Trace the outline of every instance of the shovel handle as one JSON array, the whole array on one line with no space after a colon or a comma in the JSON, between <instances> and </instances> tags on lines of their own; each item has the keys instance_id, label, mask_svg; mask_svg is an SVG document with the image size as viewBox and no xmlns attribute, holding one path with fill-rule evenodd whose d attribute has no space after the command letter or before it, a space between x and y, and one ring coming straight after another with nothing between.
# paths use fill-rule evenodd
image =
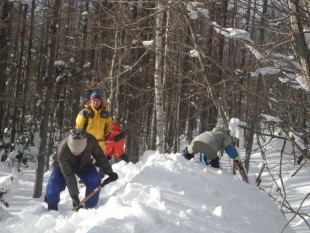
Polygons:
<instances>
[{"instance_id":1,"label":"shovel handle","mask_svg":"<svg viewBox=\"0 0 310 233\"><path fill-rule=\"evenodd\" d=\"M113 181L111 180L109 176L107 179L106 179L98 186L89 194L79 203L80 204L76 206L71 210L75 211L78 211L86 201L90 199L93 195L100 191L103 187Z\"/></svg>"}]
</instances>

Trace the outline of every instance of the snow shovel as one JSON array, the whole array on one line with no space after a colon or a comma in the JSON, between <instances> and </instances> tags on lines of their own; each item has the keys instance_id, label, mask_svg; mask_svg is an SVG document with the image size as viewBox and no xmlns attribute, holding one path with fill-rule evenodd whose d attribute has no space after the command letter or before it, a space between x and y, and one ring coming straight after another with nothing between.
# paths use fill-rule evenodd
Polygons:
<instances>
[{"instance_id":1,"label":"snow shovel","mask_svg":"<svg viewBox=\"0 0 310 233\"><path fill-rule=\"evenodd\" d=\"M78 211L86 201L90 199L94 194L100 191L103 187L113 181L112 180L109 176L107 179L106 179L98 186L89 194L79 203L80 204L76 206L71 210L76 211Z\"/></svg>"},{"instance_id":2,"label":"snow shovel","mask_svg":"<svg viewBox=\"0 0 310 233\"><path fill-rule=\"evenodd\" d=\"M239 166L233 167L233 172L234 176L236 174L236 170L238 170L243 181L247 183L248 183L248 178L244 168L241 162L237 165Z\"/></svg>"},{"instance_id":3,"label":"snow shovel","mask_svg":"<svg viewBox=\"0 0 310 233\"><path fill-rule=\"evenodd\" d=\"M261 178L263 171L265 167L265 163L264 161L261 167L260 171L255 181L256 186L259 186L261 182Z\"/></svg>"}]
</instances>

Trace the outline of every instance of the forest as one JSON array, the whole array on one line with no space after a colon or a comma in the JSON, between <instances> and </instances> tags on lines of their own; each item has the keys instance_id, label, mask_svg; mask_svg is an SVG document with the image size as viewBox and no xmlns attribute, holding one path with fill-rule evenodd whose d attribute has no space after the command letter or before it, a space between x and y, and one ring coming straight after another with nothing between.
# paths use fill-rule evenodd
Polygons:
<instances>
[{"instance_id":1,"label":"forest","mask_svg":"<svg viewBox=\"0 0 310 233\"><path fill-rule=\"evenodd\" d=\"M15 149L17 144L25 148L32 143L35 133L39 134L38 166L34 197L41 195L43 173L49 169L50 156L54 153L58 142L75 124L75 118L94 89L99 91L109 105L111 116L128 131L126 149L131 162L137 162L142 153L147 149L175 153L180 151L180 137L184 134L189 142L196 132L211 130L220 120L225 126L232 117L247 123L244 138L249 159L254 136L267 129L272 135L276 126L281 128L281 137L294 142L291 132L297 133L303 140L304 148L296 147L296 157L310 158L308 148L310 136L309 128L310 54L309 46L310 40L310 0L202 0L192 1L164 0L28 0L1 0L0 11L0 137L1 161L5 160L4 155ZM264 115L277 117L281 122L267 120Z\"/></svg>"}]
</instances>

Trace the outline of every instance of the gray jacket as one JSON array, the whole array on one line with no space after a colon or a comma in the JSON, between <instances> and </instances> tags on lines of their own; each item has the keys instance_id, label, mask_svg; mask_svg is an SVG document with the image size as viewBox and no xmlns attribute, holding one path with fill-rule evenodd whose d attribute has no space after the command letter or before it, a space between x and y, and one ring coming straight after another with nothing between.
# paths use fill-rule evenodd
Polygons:
<instances>
[{"instance_id":1,"label":"gray jacket","mask_svg":"<svg viewBox=\"0 0 310 233\"><path fill-rule=\"evenodd\" d=\"M78 195L79 191L76 178L75 176L75 172L82 171L92 164L91 155L93 157L106 174L113 172L112 168L109 162L104 155L104 154L95 137L87 132L87 145L85 149L82 154L77 156L72 154L68 146L68 136L63 139L59 144L57 150L57 154L53 157L54 161L53 166L60 168L61 171L65 179L70 195L71 196Z\"/></svg>"},{"instance_id":2,"label":"gray jacket","mask_svg":"<svg viewBox=\"0 0 310 233\"><path fill-rule=\"evenodd\" d=\"M220 151L224 150L224 148L232 144L231 143L231 142L228 130L221 129L217 129L213 131L207 131L201 134L194 138L194 139L188 147L188 150L190 154L202 153L206 154L207 158L211 160L215 159L217 156L217 152Z\"/></svg>"}]
</instances>

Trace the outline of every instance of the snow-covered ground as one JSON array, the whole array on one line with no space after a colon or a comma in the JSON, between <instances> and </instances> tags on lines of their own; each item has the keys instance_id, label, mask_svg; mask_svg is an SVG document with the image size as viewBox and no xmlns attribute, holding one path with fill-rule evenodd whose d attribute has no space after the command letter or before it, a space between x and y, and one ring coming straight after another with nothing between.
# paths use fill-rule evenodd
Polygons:
<instances>
[{"instance_id":1,"label":"snow-covered ground","mask_svg":"<svg viewBox=\"0 0 310 233\"><path fill-rule=\"evenodd\" d=\"M122 232L131 233L165 233L186 233L191 232L200 233L262 233L294 232L303 233L309 232L309 227L297 217L287 227L288 219L281 212L270 196L275 196L276 192L268 172L263 174L261 186L265 191L254 185L255 176L258 172L261 159L260 152L256 152L253 156L249 176L250 184L244 183L238 175L232 175L228 165L230 161L226 155L221 160L223 169L214 169L194 160L188 161L178 154L158 154L153 151L146 151L138 164L120 162L113 165L113 169L119 174L119 178L116 182L108 184L101 190L98 208L88 210L82 209L78 212L71 211L72 205L71 199L66 189L62 194L58 212L54 211L46 212L47 205L43 202L44 192L41 198L32 199L34 175L34 168L24 170L20 173L14 172L16 178L11 186L8 211L0 211L1 220L0 225L1 232L48 233L69 233L73 232L82 233ZM310 189L309 172L308 164L298 173L294 177L290 177L290 172L297 166L288 158L282 168L286 190L286 196L291 202L292 207L296 209ZM274 173L280 169L276 164L279 158L279 152L275 150L267 160ZM12 173L12 171L2 164L0 173L1 177ZM302 212L309 213L310 207L309 198L303 204ZM50 172L47 172L44 178L43 192ZM85 188L80 188L80 199L84 197Z\"/></svg>"}]
</instances>

